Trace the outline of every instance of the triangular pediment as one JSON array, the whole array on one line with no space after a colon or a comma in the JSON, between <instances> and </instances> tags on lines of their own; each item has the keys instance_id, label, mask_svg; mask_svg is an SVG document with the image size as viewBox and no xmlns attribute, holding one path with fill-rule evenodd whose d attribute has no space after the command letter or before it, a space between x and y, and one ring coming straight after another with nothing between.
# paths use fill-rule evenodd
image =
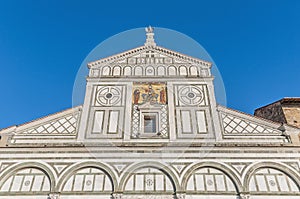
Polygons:
<instances>
[{"instance_id":1,"label":"triangular pediment","mask_svg":"<svg viewBox=\"0 0 300 199\"><path fill-rule=\"evenodd\" d=\"M155 65L166 64L170 65L175 64L173 65L180 64L188 64L201 66L203 68L210 68L212 65L212 63L207 61L196 58L165 48L158 46L140 46L142 47L135 48L131 50L120 53L109 57L103 58L93 62L90 62L88 65L89 68L97 68L101 66L113 64L116 65Z\"/></svg>"}]
</instances>

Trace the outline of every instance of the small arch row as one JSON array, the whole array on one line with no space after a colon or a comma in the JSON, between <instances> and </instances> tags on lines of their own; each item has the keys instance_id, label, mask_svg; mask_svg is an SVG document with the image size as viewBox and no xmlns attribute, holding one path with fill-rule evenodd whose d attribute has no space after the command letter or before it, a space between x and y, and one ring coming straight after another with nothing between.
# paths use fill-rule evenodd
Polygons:
<instances>
[{"instance_id":1,"label":"small arch row","mask_svg":"<svg viewBox=\"0 0 300 199\"><path fill-rule=\"evenodd\" d=\"M107 66L101 67L98 69L91 69L90 76L93 77L99 77L112 76L116 77L121 76L161 76L161 77L168 76L179 76L208 77L210 76L210 72L208 69L199 67L194 65L189 66L183 65L177 66L173 65L167 66L162 65L160 66L150 66L152 65L146 66L120 66L116 65L118 66Z\"/></svg>"}]
</instances>

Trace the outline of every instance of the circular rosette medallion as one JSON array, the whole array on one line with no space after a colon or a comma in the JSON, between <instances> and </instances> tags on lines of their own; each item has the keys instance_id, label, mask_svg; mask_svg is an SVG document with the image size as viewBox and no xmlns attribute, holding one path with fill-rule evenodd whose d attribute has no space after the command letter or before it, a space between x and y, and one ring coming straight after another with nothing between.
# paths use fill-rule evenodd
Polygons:
<instances>
[{"instance_id":1,"label":"circular rosette medallion","mask_svg":"<svg viewBox=\"0 0 300 199\"><path fill-rule=\"evenodd\" d=\"M114 105L118 103L121 99L121 90L119 88L115 87L104 87L99 90L97 94L97 102L102 105Z\"/></svg>"},{"instance_id":2,"label":"circular rosette medallion","mask_svg":"<svg viewBox=\"0 0 300 199\"><path fill-rule=\"evenodd\" d=\"M182 87L179 91L179 100L183 103L187 105L197 105L201 103L204 97L203 93L198 87L194 86L184 86L186 87Z\"/></svg>"}]
</instances>

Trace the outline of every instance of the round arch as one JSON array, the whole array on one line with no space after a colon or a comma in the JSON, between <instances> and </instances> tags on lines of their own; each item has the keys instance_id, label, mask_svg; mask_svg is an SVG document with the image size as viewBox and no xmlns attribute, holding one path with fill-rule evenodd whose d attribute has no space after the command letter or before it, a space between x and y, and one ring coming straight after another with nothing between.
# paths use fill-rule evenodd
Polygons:
<instances>
[{"instance_id":1,"label":"round arch","mask_svg":"<svg viewBox=\"0 0 300 199\"><path fill-rule=\"evenodd\" d=\"M168 67L167 74L169 76L176 76L177 74L177 70L175 66L172 65Z\"/></svg>"},{"instance_id":2,"label":"round arch","mask_svg":"<svg viewBox=\"0 0 300 199\"><path fill-rule=\"evenodd\" d=\"M189 75L189 70L185 65L181 65L178 70L179 71L179 75L181 76L185 76Z\"/></svg>"},{"instance_id":3,"label":"round arch","mask_svg":"<svg viewBox=\"0 0 300 199\"><path fill-rule=\"evenodd\" d=\"M161 164L163 163L148 161L150 162L140 162L135 164L131 166L125 170L124 171L121 177L120 183L118 189L118 191L123 192L121 191L125 189L125 186L128 180L133 172L139 169L146 168L152 168L157 169L164 173L170 180L173 186L174 193L182 190L179 182L178 179L175 174L168 166L169 165Z\"/></svg>"},{"instance_id":4,"label":"round arch","mask_svg":"<svg viewBox=\"0 0 300 199\"><path fill-rule=\"evenodd\" d=\"M43 163L37 162L21 162L23 163L18 163L8 167L4 170L0 176L0 186L2 186L9 177L13 175L17 172L24 169L33 168L37 169L43 172L48 178L50 182L50 192L53 191L55 191L56 183L56 178L54 170L48 165Z\"/></svg>"},{"instance_id":5,"label":"round arch","mask_svg":"<svg viewBox=\"0 0 300 199\"><path fill-rule=\"evenodd\" d=\"M109 76L111 73L111 67L109 66L104 66L103 68L102 66L101 75L102 76Z\"/></svg>"},{"instance_id":6,"label":"round arch","mask_svg":"<svg viewBox=\"0 0 300 199\"><path fill-rule=\"evenodd\" d=\"M90 161L92 162L83 162L74 164L63 173L60 177L57 184L57 191L61 191L64 185L71 176L79 170L87 168L93 168L98 169L104 172L109 178L112 184L112 191L113 193L115 189L116 190L117 185L117 181L116 176L108 166L102 163L98 162L94 162Z\"/></svg>"},{"instance_id":7,"label":"round arch","mask_svg":"<svg viewBox=\"0 0 300 199\"><path fill-rule=\"evenodd\" d=\"M186 171L184 176L182 180L182 188L185 190L187 186L188 181L191 175L197 170L203 168L211 168L216 169L222 172L227 176L229 177L235 187L237 193L240 193L243 189L243 187L241 181L237 175L228 167L225 165L215 162L203 162L199 163L196 163L193 165Z\"/></svg>"},{"instance_id":8,"label":"round arch","mask_svg":"<svg viewBox=\"0 0 300 199\"><path fill-rule=\"evenodd\" d=\"M244 176L244 178L243 184L244 184L245 191L249 192L249 184L250 180L254 173L260 169L269 168L277 170L282 172L292 179L296 184L297 185L299 190L300 190L300 177L298 173L293 169L281 163L273 162L258 162L260 163L256 163L249 167L248 172L247 170Z\"/></svg>"},{"instance_id":9,"label":"round arch","mask_svg":"<svg viewBox=\"0 0 300 199\"><path fill-rule=\"evenodd\" d=\"M122 74L122 68L118 65L117 65L113 67L112 71L112 75L115 76L121 76Z\"/></svg>"}]
</instances>

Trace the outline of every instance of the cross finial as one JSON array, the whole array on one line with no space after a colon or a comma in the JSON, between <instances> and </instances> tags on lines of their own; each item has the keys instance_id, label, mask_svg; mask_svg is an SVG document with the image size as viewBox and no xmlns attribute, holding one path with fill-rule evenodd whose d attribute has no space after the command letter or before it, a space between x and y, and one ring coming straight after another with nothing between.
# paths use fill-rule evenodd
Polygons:
<instances>
[{"instance_id":1,"label":"cross finial","mask_svg":"<svg viewBox=\"0 0 300 199\"><path fill-rule=\"evenodd\" d=\"M146 41L145 46L156 46L156 44L154 40L154 28L150 26L145 28L147 39L146 37Z\"/></svg>"}]
</instances>

